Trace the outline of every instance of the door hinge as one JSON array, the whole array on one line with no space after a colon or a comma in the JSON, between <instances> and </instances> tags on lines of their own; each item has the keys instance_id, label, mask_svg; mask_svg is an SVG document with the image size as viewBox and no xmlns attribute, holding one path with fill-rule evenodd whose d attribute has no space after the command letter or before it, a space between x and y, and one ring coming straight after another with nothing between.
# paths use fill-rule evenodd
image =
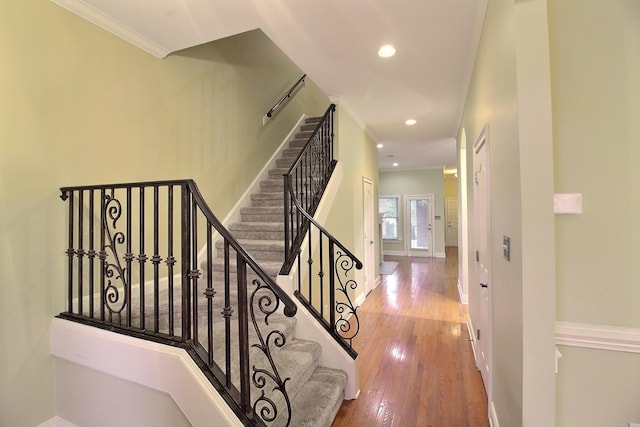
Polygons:
<instances>
[{"instance_id":1,"label":"door hinge","mask_svg":"<svg viewBox=\"0 0 640 427\"><path fill-rule=\"evenodd\" d=\"M476 249L475 254L476 262L479 262L479 251L477 250Z\"/></svg>"},{"instance_id":2,"label":"door hinge","mask_svg":"<svg viewBox=\"0 0 640 427\"><path fill-rule=\"evenodd\" d=\"M477 329L476 332L476 340L479 341L480 339L480 329Z\"/></svg>"}]
</instances>

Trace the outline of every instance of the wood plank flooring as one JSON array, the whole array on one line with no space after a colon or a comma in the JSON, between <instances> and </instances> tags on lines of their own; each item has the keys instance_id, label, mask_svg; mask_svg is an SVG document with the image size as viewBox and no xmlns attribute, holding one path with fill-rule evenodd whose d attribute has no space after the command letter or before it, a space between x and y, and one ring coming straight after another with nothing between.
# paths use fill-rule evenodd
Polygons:
<instances>
[{"instance_id":1,"label":"wood plank flooring","mask_svg":"<svg viewBox=\"0 0 640 427\"><path fill-rule=\"evenodd\" d=\"M482 427L489 426L487 400L480 373L476 368L466 326L467 308L459 303L457 287L457 247L447 248L447 258L418 258L385 256L385 261L398 261L398 266L392 275L383 275L381 284L373 290L359 310L362 328L353 345L359 354L360 383L361 391L359 399L343 402L332 427L382 426L461 427L465 426Z\"/></svg>"}]
</instances>

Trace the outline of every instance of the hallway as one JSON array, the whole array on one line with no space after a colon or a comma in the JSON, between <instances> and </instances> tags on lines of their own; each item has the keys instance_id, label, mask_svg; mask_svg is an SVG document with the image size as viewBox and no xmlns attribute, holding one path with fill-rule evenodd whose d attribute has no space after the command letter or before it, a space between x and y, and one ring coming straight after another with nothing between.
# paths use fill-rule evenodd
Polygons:
<instances>
[{"instance_id":1,"label":"hallway","mask_svg":"<svg viewBox=\"0 0 640 427\"><path fill-rule=\"evenodd\" d=\"M381 276L382 282L369 296L359 310L362 328L353 345L359 353L360 381L361 393L358 399L344 402L332 427L381 426L460 427L467 426L480 427L489 426L486 396L480 374L475 365L466 325L467 308L459 303L457 288L457 247L447 247L447 258L415 258L386 256L385 261L399 262L393 274Z\"/></svg>"}]
</instances>

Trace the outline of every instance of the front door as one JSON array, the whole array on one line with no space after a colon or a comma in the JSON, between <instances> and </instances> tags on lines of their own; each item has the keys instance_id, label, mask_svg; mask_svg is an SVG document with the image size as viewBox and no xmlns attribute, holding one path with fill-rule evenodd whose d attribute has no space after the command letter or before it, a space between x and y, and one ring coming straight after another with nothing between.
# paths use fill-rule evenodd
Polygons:
<instances>
[{"instance_id":1,"label":"front door","mask_svg":"<svg viewBox=\"0 0 640 427\"><path fill-rule=\"evenodd\" d=\"M458 219L457 198L450 197L445 200L446 206L446 234L445 238L447 246L458 246Z\"/></svg>"},{"instance_id":2,"label":"front door","mask_svg":"<svg viewBox=\"0 0 640 427\"><path fill-rule=\"evenodd\" d=\"M434 220L433 201L434 197L431 193L427 195L411 196L406 196L405 209L405 254L409 256L426 257L432 257L434 253L433 248L433 226Z\"/></svg>"}]
</instances>

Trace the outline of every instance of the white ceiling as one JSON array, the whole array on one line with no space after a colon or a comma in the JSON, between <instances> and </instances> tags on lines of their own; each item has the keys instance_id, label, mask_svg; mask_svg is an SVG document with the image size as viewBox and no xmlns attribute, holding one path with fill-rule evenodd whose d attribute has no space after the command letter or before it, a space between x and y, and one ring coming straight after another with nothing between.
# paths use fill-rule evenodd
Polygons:
<instances>
[{"instance_id":1,"label":"white ceiling","mask_svg":"<svg viewBox=\"0 0 640 427\"><path fill-rule=\"evenodd\" d=\"M160 58L172 52L260 27L329 97L336 97L383 147L379 151L380 170L393 169L392 163L397 161L399 169L456 167L455 140L472 69L487 0L52 0ZM377 56L377 50L384 43L394 44L397 52L393 58L383 59ZM408 127L403 121L410 118L417 119L417 124Z\"/></svg>"}]
</instances>

